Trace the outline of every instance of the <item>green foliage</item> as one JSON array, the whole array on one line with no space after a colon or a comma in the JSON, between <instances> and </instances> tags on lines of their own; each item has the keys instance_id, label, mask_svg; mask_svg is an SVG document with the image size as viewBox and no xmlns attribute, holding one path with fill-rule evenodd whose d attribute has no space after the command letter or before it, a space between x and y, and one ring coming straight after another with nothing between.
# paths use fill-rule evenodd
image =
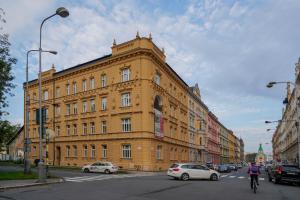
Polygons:
<instances>
[{"instance_id":1,"label":"green foliage","mask_svg":"<svg viewBox=\"0 0 300 200\"><path fill-rule=\"evenodd\" d=\"M255 162L256 153L250 153L252 154L247 154L245 158L246 162Z\"/></svg>"},{"instance_id":2,"label":"green foliage","mask_svg":"<svg viewBox=\"0 0 300 200\"><path fill-rule=\"evenodd\" d=\"M20 128L20 125L12 125L9 121L5 120L4 121L0 120L0 150L2 150L3 146L15 135Z\"/></svg>"},{"instance_id":3,"label":"green foliage","mask_svg":"<svg viewBox=\"0 0 300 200\"><path fill-rule=\"evenodd\" d=\"M22 173L24 172L19 172L15 171L17 172L0 172L0 180L13 180L30 179L35 179L38 177L35 173L27 174Z\"/></svg>"},{"instance_id":4,"label":"green foliage","mask_svg":"<svg viewBox=\"0 0 300 200\"><path fill-rule=\"evenodd\" d=\"M6 113L3 109L8 106L7 97L7 95L11 95L12 97L13 93L11 91L15 86L12 82L14 78L13 74L12 73L12 67L15 63L16 65L17 60L11 56L10 51L10 47L11 45L8 40L8 34L0 34L0 119ZM5 23L5 21L3 18L4 13L3 9L0 8L0 23ZM0 24L0 26L0 31L2 28Z\"/></svg>"}]
</instances>

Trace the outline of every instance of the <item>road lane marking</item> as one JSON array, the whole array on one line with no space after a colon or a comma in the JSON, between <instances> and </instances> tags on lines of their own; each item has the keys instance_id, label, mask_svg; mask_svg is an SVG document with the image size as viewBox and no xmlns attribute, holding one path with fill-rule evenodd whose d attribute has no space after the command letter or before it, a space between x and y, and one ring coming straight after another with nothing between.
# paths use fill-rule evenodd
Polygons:
<instances>
[{"instance_id":1,"label":"road lane marking","mask_svg":"<svg viewBox=\"0 0 300 200\"><path fill-rule=\"evenodd\" d=\"M241 176L237 178L241 179L244 179L246 177L243 176Z\"/></svg>"},{"instance_id":2,"label":"road lane marking","mask_svg":"<svg viewBox=\"0 0 300 200\"><path fill-rule=\"evenodd\" d=\"M259 178L259 180L266 180L263 178Z\"/></svg>"},{"instance_id":3,"label":"road lane marking","mask_svg":"<svg viewBox=\"0 0 300 200\"><path fill-rule=\"evenodd\" d=\"M235 178L237 176L228 176L231 178Z\"/></svg>"},{"instance_id":4,"label":"road lane marking","mask_svg":"<svg viewBox=\"0 0 300 200\"><path fill-rule=\"evenodd\" d=\"M221 175L222 178L225 177L229 176L227 175Z\"/></svg>"}]
</instances>

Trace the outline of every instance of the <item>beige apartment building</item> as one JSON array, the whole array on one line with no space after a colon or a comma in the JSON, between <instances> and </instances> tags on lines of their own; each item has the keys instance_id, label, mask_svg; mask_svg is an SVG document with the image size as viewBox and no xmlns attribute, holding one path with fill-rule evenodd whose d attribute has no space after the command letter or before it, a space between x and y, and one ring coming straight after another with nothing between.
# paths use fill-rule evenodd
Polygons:
<instances>
[{"instance_id":1,"label":"beige apartment building","mask_svg":"<svg viewBox=\"0 0 300 200\"><path fill-rule=\"evenodd\" d=\"M53 68L42 73L43 106L46 110L46 121L45 126L51 137L46 144L44 139L44 149L48 148L48 164L52 165L73 166L79 166L96 161L103 160L110 161L125 169L132 169L148 171L166 170L172 162L186 162L190 159L189 151L198 152L203 149L203 128L193 141L188 132L188 95L189 87L166 62L166 57L163 50L159 49L152 41L151 37L147 38L137 35L135 39L119 44L113 43L111 54L58 72ZM30 101L29 112L31 147L30 157L32 161L38 158L39 147L38 143L39 133L35 118L38 107L38 79L29 82L29 95Z\"/></svg>"}]
</instances>

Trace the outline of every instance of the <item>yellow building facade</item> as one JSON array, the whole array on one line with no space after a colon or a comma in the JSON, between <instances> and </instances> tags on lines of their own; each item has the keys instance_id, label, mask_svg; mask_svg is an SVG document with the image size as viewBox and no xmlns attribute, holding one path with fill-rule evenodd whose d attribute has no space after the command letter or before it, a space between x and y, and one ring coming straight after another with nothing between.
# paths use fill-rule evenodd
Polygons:
<instances>
[{"instance_id":1,"label":"yellow building facade","mask_svg":"<svg viewBox=\"0 0 300 200\"><path fill-rule=\"evenodd\" d=\"M48 148L48 164L59 166L82 166L89 163L102 160L111 161L122 168L149 171L166 170L173 162L186 162L190 160L189 152L203 150L204 140L200 133L193 141L188 135L188 95L189 87L166 62L164 51L160 49L153 43L151 38L140 37L137 35L135 39L121 44L112 44L112 54L57 72L53 68L42 73L42 85L43 107L45 108L46 118L45 126L50 136L49 140L43 140L44 149ZM29 134L32 142L30 156L32 162L39 157L39 129L35 118L38 107L38 80L34 80L29 83L28 93L30 98L29 111Z\"/></svg>"},{"instance_id":2,"label":"yellow building facade","mask_svg":"<svg viewBox=\"0 0 300 200\"><path fill-rule=\"evenodd\" d=\"M229 145L228 144L229 150L229 163L235 163L235 155L236 157L235 150L235 136L232 131L229 131L228 135L228 139Z\"/></svg>"}]
</instances>

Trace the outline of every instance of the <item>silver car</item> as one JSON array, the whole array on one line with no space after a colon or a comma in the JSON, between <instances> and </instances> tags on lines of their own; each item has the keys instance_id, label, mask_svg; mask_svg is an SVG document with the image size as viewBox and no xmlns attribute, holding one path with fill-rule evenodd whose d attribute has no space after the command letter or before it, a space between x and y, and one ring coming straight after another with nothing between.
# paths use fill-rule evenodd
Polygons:
<instances>
[{"instance_id":1,"label":"silver car","mask_svg":"<svg viewBox=\"0 0 300 200\"><path fill-rule=\"evenodd\" d=\"M205 166L200 164L188 163L174 163L169 169L167 173L167 175L172 177L176 179L180 179L185 181L191 179L209 179L215 181L219 180L220 176L220 175L217 171L209 169L209 168Z\"/></svg>"},{"instance_id":2,"label":"silver car","mask_svg":"<svg viewBox=\"0 0 300 200\"><path fill-rule=\"evenodd\" d=\"M108 174L117 172L118 171L118 167L113 164L110 162L96 162L89 165L86 165L82 167L82 171L86 173L91 172L100 172Z\"/></svg>"}]
</instances>

